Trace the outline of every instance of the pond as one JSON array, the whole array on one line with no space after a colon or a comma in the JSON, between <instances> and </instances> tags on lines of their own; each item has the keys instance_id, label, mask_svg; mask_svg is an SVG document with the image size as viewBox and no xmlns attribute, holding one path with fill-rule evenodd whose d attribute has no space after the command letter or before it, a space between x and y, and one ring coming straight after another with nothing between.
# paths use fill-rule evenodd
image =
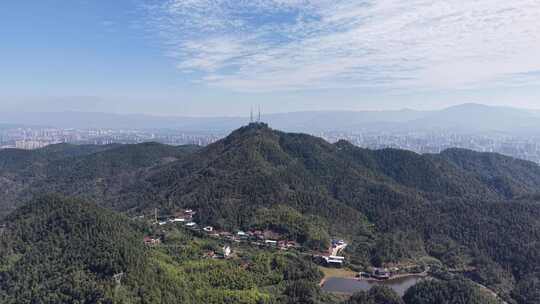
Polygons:
<instances>
[{"instance_id":1,"label":"pond","mask_svg":"<svg viewBox=\"0 0 540 304\"><path fill-rule=\"evenodd\" d=\"M360 291L367 291L372 287L378 285L383 285L388 287L395 291L398 295L403 296L408 289L420 281L426 278L421 276L407 276L409 277L398 278L385 281L376 281L360 280L348 278L339 278L333 277L327 279L322 287L323 290L327 292L350 294Z\"/></svg>"}]
</instances>

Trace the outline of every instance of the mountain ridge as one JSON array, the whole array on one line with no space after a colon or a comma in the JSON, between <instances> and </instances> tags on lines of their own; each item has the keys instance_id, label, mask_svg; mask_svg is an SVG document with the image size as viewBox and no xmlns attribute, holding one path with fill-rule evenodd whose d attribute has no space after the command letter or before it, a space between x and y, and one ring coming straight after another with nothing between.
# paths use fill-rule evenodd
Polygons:
<instances>
[{"instance_id":1,"label":"mountain ridge","mask_svg":"<svg viewBox=\"0 0 540 304\"><path fill-rule=\"evenodd\" d=\"M328 132L332 131L353 132L365 132L386 131L390 132L407 131L428 131L434 128L463 133L505 132L511 134L529 133L527 128L540 129L540 116L537 111L510 107L490 106L474 103L467 103L439 110L421 111L409 109L405 110L369 111L304 111L298 112L263 114L263 120L279 129L298 132ZM133 129L156 129L174 129L186 132L217 133L221 134L230 132L249 121L249 117L212 117L158 116L139 114L120 114L76 112L65 113L57 112L49 113L0 113L0 122L22 125L47 126L69 128L100 128Z\"/></svg>"}]
</instances>

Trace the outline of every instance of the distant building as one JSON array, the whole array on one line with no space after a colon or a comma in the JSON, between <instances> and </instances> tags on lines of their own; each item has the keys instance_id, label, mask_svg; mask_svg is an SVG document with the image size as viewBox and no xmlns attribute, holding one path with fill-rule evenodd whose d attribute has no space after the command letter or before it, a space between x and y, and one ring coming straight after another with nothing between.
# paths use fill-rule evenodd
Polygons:
<instances>
[{"instance_id":1,"label":"distant building","mask_svg":"<svg viewBox=\"0 0 540 304\"><path fill-rule=\"evenodd\" d=\"M15 147L18 149L31 150L42 148L51 144L52 143L39 141L32 140L28 141L27 140L23 140L21 141L16 141Z\"/></svg>"}]
</instances>

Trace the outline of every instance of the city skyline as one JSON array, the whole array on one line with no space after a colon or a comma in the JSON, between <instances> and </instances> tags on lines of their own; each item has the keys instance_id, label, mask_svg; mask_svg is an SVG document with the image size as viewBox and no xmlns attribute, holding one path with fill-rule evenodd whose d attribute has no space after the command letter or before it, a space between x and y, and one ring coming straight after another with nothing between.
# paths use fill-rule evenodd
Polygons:
<instances>
[{"instance_id":1,"label":"city skyline","mask_svg":"<svg viewBox=\"0 0 540 304\"><path fill-rule=\"evenodd\" d=\"M446 130L419 131L415 130L388 133L383 131L329 131L309 132L314 136L319 137L331 143L335 143L341 140L345 140L356 146L376 150L389 148L407 150L422 154L441 153L446 150L459 148L472 150L480 152L492 152L540 163L540 138L536 135L518 136L507 134L464 134ZM227 136L228 132L186 132L179 130L148 130L126 129L122 130L106 129L75 129L32 127L0 128L0 149L13 149L34 150L57 144L93 145L138 144L153 142L170 145L190 145L205 146L215 142Z\"/></svg>"}]
</instances>

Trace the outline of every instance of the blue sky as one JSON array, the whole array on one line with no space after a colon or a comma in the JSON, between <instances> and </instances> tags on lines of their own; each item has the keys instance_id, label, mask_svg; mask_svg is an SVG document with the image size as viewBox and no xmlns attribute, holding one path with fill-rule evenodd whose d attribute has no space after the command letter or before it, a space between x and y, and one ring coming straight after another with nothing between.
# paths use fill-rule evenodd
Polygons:
<instances>
[{"instance_id":1,"label":"blue sky","mask_svg":"<svg viewBox=\"0 0 540 304\"><path fill-rule=\"evenodd\" d=\"M0 111L62 111L67 110L186 115L245 115L251 105L261 105L265 112L336 109L352 110L413 108L430 109L468 102L536 108L540 108L540 2L533 0L428 1L424 0L166 0L36 0L3 1L0 8Z\"/></svg>"}]
</instances>

